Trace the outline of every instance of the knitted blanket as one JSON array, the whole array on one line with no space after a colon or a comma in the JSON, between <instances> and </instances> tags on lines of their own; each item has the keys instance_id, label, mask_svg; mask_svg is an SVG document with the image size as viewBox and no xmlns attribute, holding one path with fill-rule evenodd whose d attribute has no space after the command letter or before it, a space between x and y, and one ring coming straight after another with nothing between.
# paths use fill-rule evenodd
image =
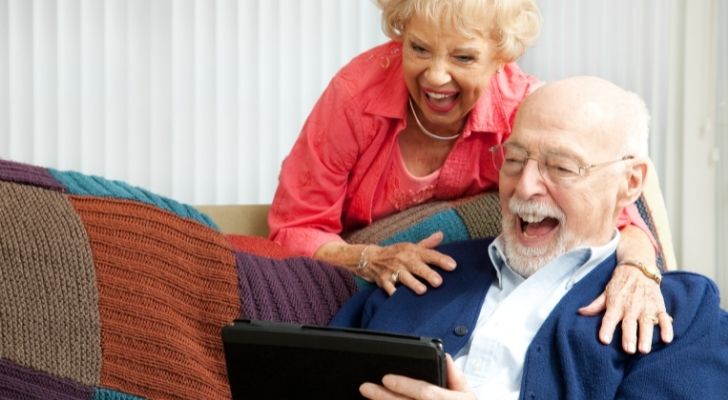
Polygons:
<instances>
[{"instance_id":1,"label":"knitted blanket","mask_svg":"<svg viewBox=\"0 0 728 400\"><path fill-rule=\"evenodd\" d=\"M211 220L193 208L117 181L0 160L0 398L51 399L224 399L230 397L219 329L237 317L325 324L336 311L357 289L351 276L344 271L310 259L298 257L268 257L252 252L237 251ZM268 245L261 254L271 255Z\"/></svg>"}]
</instances>

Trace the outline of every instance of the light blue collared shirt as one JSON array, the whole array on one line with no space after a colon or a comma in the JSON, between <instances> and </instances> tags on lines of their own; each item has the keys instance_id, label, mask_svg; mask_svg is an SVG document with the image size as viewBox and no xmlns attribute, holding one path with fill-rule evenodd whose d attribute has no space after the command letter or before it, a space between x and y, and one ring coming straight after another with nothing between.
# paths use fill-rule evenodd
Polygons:
<instances>
[{"instance_id":1,"label":"light blue collared shirt","mask_svg":"<svg viewBox=\"0 0 728 400\"><path fill-rule=\"evenodd\" d=\"M616 250L620 236L617 230L607 245L596 247L583 247L572 250L550 262L525 279L517 273L507 264L503 249L502 236L498 237L487 249L497 276L488 291L482 307L473 333L467 345L455 356L455 364L465 375L470 386L479 398L496 399L518 399L525 355L533 338L555 306L573 286Z\"/></svg>"}]
</instances>

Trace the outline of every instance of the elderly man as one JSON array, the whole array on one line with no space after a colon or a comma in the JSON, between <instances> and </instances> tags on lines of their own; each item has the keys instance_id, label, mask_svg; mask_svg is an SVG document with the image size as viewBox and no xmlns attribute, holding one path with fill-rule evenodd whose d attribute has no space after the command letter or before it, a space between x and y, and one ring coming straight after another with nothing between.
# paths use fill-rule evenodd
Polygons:
<instances>
[{"instance_id":1,"label":"elderly man","mask_svg":"<svg viewBox=\"0 0 728 400\"><path fill-rule=\"evenodd\" d=\"M578 310L603 290L615 266L619 232L613 227L621 209L639 198L647 168L647 112L643 102L636 96L596 77L577 77L544 85L521 105L511 137L492 151L500 173L500 198L503 218L501 235L494 240L460 242L440 248L457 260L458 268L444 275L444 285L421 297L402 287L391 298L379 289L359 293L336 315L333 324L443 338L446 351L453 356L454 362L448 357L448 390L393 374L385 377L381 385L366 382L359 391L372 399L429 398L593 399L634 398L728 398L728 315L719 309L718 289L706 278L686 272L667 273L661 283L668 313L674 316L674 343L662 344L655 331L650 355L636 355L624 353L617 339L607 346L596 341L601 317L579 315ZM668 322L669 314L640 316L648 325ZM661 276L634 262L645 274L659 281Z\"/></svg>"}]
</instances>

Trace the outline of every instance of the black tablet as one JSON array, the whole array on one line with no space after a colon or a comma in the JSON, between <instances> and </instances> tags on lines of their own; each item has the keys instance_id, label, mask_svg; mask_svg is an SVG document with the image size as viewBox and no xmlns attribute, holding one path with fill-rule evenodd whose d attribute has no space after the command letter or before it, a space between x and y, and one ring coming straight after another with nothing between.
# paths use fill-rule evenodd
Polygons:
<instances>
[{"instance_id":1,"label":"black tablet","mask_svg":"<svg viewBox=\"0 0 728 400\"><path fill-rule=\"evenodd\" d=\"M446 383L445 356L441 341L437 339L355 329L348 329L246 320L237 320L232 324L221 329L232 399L278 399L297 398L342 399L361 398L357 388L364 382L379 383L386 373L395 373L430 382L444 387Z\"/></svg>"}]
</instances>

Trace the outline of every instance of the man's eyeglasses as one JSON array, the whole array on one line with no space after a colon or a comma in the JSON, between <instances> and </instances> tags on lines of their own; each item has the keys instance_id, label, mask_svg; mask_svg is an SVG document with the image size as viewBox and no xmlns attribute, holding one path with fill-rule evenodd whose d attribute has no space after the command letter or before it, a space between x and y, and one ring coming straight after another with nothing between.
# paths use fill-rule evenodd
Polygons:
<instances>
[{"instance_id":1,"label":"man's eyeglasses","mask_svg":"<svg viewBox=\"0 0 728 400\"><path fill-rule=\"evenodd\" d=\"M587 175L591 170L619 162L634 159L634 156L628 155L619 159L596 164L583 164L568 156L559 154L546 154L538 158L531 157L527 151L521 147L507 144L501 144L490 148L494 165L497 171L501 172L505 175L511 177L517 176L521 174L528 160L533 160L537 162L539 172L545 181L555 184L565 184Z\"/></svg>"}]
</instances>

